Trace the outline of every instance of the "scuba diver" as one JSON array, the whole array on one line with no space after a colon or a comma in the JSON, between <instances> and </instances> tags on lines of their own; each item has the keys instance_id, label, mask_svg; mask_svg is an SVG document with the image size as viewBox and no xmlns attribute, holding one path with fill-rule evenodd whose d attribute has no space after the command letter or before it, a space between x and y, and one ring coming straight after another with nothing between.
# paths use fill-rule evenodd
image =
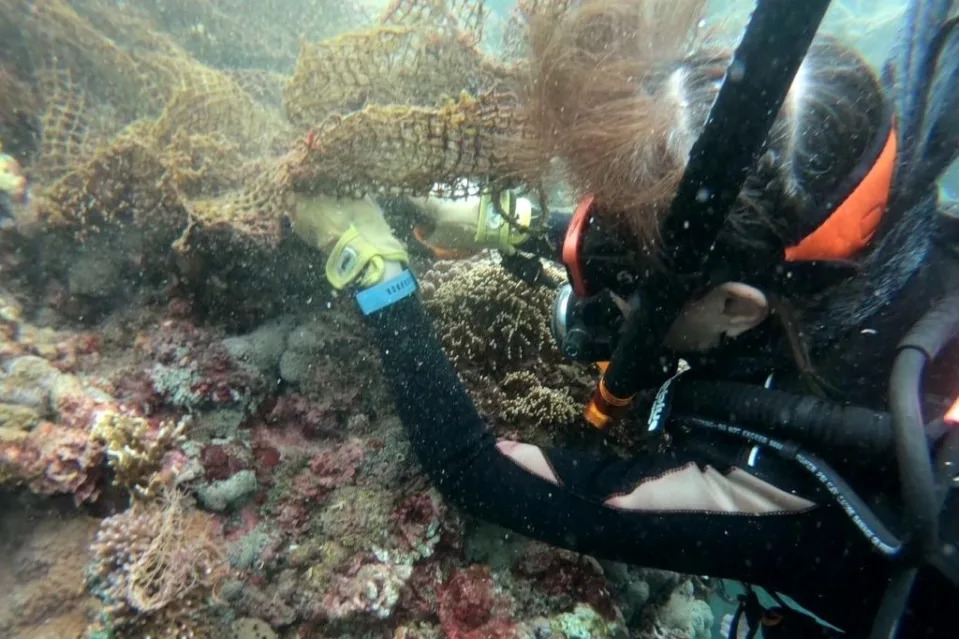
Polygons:
<instances>
[{"instance_id":1,"label":"scuba diver","mask_svg":"<svg viewBox=\"0 0 959 639\"><path fill-rule=\"evenodd\" d=\"M453 202L432 196L416 202L429 221L416 235L438 251L501 250L506 265L536 282L538 256L560 258L571 280L558 295L552 326L563 352L576 359L608 362L584 414L598 429L631 417L652 434L669 435L660 452L623 459L608 454L495 440L448 362L418 297L406 250L372 199L344 200L299 194L294 222L296 234L326 254L326 276L335 288L351 289L378 345L400 418L423 468L446 499L471 514L541 541L608 560L744 582L794 599L834 629L784 603L765 610L753 594L743 598L730 632L777 637L854 636L956 637L950 606L959 593L959 454L959 305L959 263L956 224L937 182L959 152L959 22L954 1L912 0L906 9L901 41L882 81L850 48L816 34L829 1L790 3L760 0L732 56L697 54L649 65L641 77L614 40L579 36L613 24L637 39L656 29L636 30L636 1L586 1L532 38L531 64L549 77L528 99L584 197L572 213L539 210L531 200L505 191ZM646 390L652 404L639 411Z\"/></svg>"}]
</instances>

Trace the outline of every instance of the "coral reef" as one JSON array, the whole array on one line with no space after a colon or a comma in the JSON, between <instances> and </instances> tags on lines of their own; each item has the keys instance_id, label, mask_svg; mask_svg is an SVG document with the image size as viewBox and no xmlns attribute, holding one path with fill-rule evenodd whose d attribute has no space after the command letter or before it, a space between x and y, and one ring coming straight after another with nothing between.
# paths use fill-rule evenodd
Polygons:
<instances>
[{"instance_id":1,"label":"coral reef","mask_svg":"<svg viewBox=\"0 0 959 639\"><path fill-rule=\"evenodd\" d=\"M483 50L490 37L489 9L481 0L394 0L376 14L370 3L323 0L210 1L0 0L0 125L7 192L0 241L0 542L13 563L0 577L0 635L29 637L406 637L411 638L705 636L704 588L685 578L596 563L463 518L440 498L420 473L393 410L371 341L351 301L325 284L320 258L288 235L291 192L423 194L439 185L460 196L482 184L540 186L540 150L521 109L523 23L528 14L567 3L524 2L508 27L519 55L509 58ZM562 362L548 331L552 291L527 287L487 255L461 263L423 262L421 282L426 303L461 377L497 435L557 444L575 435L594 371ZM29 523L20 499L51 507Z\"/></svg>"},{"instance_id":2,"label":"coral reef","mask_svg":"<svg viewBox=\"0 0 959 639\"><path fill-rule=\"evenodd\" d=\"M153 401L186 409L214 406L235 406L245 410L256 405L265 383L257 370L232 357L226 345L220 341L220 336L198 327L189 322L170 319L165 321L156 329L139 337L136 344L141 360L138 365L142 368L149 362L148 382L157 396ZM152 411L153 407L146 403L145 410Z\"/></svg>"},{"instance_id":3,"label":"coral reef","mask_svg":"<svg viewBox=\"0 0 959 639\"><path fill-rule=\"evenodd\" d=\"M141 309L145 319L102 341L93 339L95 358L75 333L38 329L23 319L23 311L7 296L4 305L11 330L0 388L7 416L0 445L8 484L19 483L38 493L61 492L89 501L117 486L133 497L131 506L107 499L104 507L120 511L103 520L91 547L88 587L97 596L90 633L111 631L116 636L230 636L266 630L286 636L522 637L624 637L627 627L639 636L700 637L709 620L701 589L679 577L615 569L516 537L507 555L495 546L502 533L461 519L420 476L397 420L364 365L333 365L370 351L360 343L353 315L335 305L321 313L280 316L238 336L171 314L168 306ZM547 343L518 359L503 358L497 369L464 367L464 376L482 397L482 381L498 376L498 411L522 410L510 397L561 391L563 375ZM157 384L159 365L184 367L183 386ZM303 374L283 379L284 357L308 362ZM54 454L42 446L74 444ZM540 419L555 418L546 402ZM505 432L523 418L511 414ZM233 616L253 620L236 627ZM479 538L492 550L477 552ZM30 457L33 466L10 463ZM475 304L497 304L477 296ZM563 436L554 426L549 439ZM225 387L242 391L216 394Z\"/></svg>"}]
</instances>

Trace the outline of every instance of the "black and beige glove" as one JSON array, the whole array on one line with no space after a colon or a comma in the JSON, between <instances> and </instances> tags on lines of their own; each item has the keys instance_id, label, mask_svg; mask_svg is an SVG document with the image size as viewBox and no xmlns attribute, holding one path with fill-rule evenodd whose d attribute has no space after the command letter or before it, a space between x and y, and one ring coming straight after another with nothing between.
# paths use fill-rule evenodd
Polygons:
<instances>
[{"instance_id":1,"label":"black and beige glove","mask_svg":"<svg viewBox=\"0 0 959 639\"><path fill-rule=\"evenodd\" d=\"M463 199L448 199L439 197L415 198L411 200L429 217L429 222L413 229L417 240L433 252L435 256L449 259L467 257L485 249L495 249L507 254L514 254L518 246L529 238L528 230L533 223L535 210L530 200L517 196L513 191L502 191L495 194L489 192Z\"/></svg>"},{"instance_id":2,"label":"black and beige glove","mask_svg":"<svg viewBox=\"0 0 959 639\"><path fill-rule=\"evenodd\" d=\"M380 209L371 198L351 199L340 199L326 196L298 194L296 198L296 209L293 219L293 229L304 241L327 254L326 277L337 290L352 286L363 288L372 286L383 280L389 263L408 264L408 254L402 243L395 238Z\"/></svg>"}]
</instances>

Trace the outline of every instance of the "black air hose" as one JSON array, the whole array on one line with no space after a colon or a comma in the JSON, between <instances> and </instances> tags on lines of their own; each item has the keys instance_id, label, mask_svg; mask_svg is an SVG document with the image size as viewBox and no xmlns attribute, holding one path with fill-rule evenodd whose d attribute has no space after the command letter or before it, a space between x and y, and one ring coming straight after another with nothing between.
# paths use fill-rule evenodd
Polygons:
<instances>
[{"instance_id":1,"label":"black air hose","mask_svg":"<svg viewBox=\"0 0 959 639\"><path fill-rule=\"evenodd\" d=\"M923 370L959 332L959 290L952 292L933 307L910 331L901 341L890 379L890 405L906 525L909 529L908 543L916 554L916 561L899 567L893 574L875 619L870 639L886 639L892 635L905 608L916 576L918 563L925 560L934 561L939 544L939 522L941 498L936 491L931 458L925 432L920 399Z\"/></svg>"},{"instance_id":2,"label":"black air hose","mask_svg":"<svg viewBox=\"0 0 959 639\"><path fill-rule=\"evenodd\" d=\"M679 417L678 423L692 428L712 431L744 439L769 448L777 452L782 457L796 462L829 492L857 528L862 532L873 548L889 558L894 558L898 556L902 548L901 542L868 505L839 474L826 462L815 455L804 451L793 443L781 441L763 434L735 425L713 420L694 417Z\"/></svg>"},{"instance_id":3,"label":"black air hose","mask_svg":"<svg viewBox=\"0 0 959 639\"><path fill-rule=\"evenodd\" d=\"M936 552L939 542L938 524L939 508L930 453L923 427L924 422L921 407L921 386L924 369L959 332L959 291L954 291L934 306L910 331L899 344L899 351L890 377L890 407L893 418L893 428L902 492L902 498L914 542L923 557L929 557Z\"/></svg>"},{"instance_id":4,"label":"black air hose","mask_svg":"<svg viewBox=\"0 0 959 639\"><path fill-rule=\"evenodd\" d=\"M677 415L697 415L722 421L743 424L770 435L799 442L831 457L843 454L846 458L867 464L874 463L877 459L892 460L895 453L890 414L860 407L839 405L816 397L795 395L743 383L686 380L680 379L674 391L673 412Z\"/></svg>"}]
</instances>

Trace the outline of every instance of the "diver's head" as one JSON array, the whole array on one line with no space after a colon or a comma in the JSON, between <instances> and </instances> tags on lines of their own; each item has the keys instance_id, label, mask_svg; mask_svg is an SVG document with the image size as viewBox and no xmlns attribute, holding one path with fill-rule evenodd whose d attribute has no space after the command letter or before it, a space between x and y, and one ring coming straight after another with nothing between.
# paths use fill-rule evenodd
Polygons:
<instances>
[{"instance_id":1,"label":"diver's head","mask_svg":"<svg viewBox=\"0 0 959 639\"><path fill-rule=\"evenodd\" d=\"M584 298L608 290L628 301L637 284L653 272L668 274L670 268L662 228L692 148L703 129L730 63L729 53L689 49L704 3L682 0L678 2L587 2L554 24L534 28L532 59L540 77L531 93L534 122L557 135L547 135L549 151L564 160L572 186L586 195L577 212L563 253L577 297ZM888 198L896 154L891 115L878 78L862 57L833 39L819 38L813 43L770 130L762 154L752 169L715 242L729 259L708 278L708 285L693 292L677 284L675 291L686 296L682 310L666 335L666 346L681 352L700 351L735 339L765 324L770 316L793 319L825 297L840 280L854 275L855 268L841 268L868 251ZM790 322L789 346L796 347L802 329ZM784 264L802 281L800 286L782 276ZM641 40L654 30L658 44L652 48Z\"/></svg>"}]
</instances>

